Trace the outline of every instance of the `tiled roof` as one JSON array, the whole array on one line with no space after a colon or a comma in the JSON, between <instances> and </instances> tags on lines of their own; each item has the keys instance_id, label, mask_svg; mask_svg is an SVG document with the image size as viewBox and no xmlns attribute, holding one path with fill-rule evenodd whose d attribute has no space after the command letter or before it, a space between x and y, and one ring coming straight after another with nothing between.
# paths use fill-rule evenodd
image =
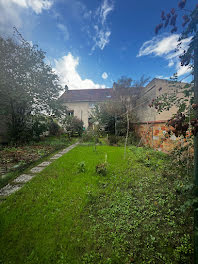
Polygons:
<instances>
[{"instance_id":1,"label":"tiled roof","mask_svg":"<svg viewBox=\"0 0 198 264\"><path fill-rule=\"evenodd\" d=\"M73 90L69 90L65 92L64 93L60 98L61 101L64 102L100 102L108 100L112 98L113 94L113 88L107 88L103 89L91 89Z\"/></svg>"}]
</instances>

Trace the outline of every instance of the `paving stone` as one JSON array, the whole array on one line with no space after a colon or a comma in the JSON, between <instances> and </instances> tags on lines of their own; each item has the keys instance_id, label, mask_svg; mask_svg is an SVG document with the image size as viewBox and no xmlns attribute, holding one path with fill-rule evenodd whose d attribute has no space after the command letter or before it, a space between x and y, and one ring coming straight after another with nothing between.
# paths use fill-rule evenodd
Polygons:
<instances>
[{"instance_id":1,"label":"paving stone","mask_svg":"<svg viewBox=\"0 0 198 264\"><path fill-rule=\"evenodd\" d=\"M58 154L54 155L52 158L51 156L51 160L57 159L63 156L61 155L63 154Z\"/></svg>"},{"instance_id":2,"label":"paving stone","mask_svg":"<svg viewBox=\"0 0 198 264\"><path fill-rule=\"evenodd\" d=\"M60 152L58 153L60 154L65 154L70 150L64 150Z\"/></svg>"},{"instance_id":3,"label":"paving stone","mask_svg":"<svg viewBox=\"0 0 198 264\"><path fill-rule=\"evenodd\" d=\"M25 183L31 180L34 176L33 175L23 174L21 175L12 182L17 183Z\"/></svg>"},{"instance_id":4,"label":"paving stone","mask_svg":"<svg viewBox=\"0 0 198 264\"><path fill-rule=\"evenodd\" d=\"M33 168L29 171L33 173L38 173L42 171L45 167L40 167L38 166Z\"/></svg>"},{"instance_id":5,"label":"paving stone","mask_svg":"<svg viewBox=\"0 0 198 264\"><path fill-rule=\"evenodd\" d=\"M45 167L48 166L53 162L47 161L45 162L43 162L37 166L41 167Z\"/></svg>"},{"instance_id":6,"label":"paving stone","mask_svg":"<svg viewBox=\"0 0 198 264\"><path fill-rule=\"evenodd\" d=\"M13 193L17 191L23 187L23 183L25 183L32 179L35 175L22 174L12 182L16 184L14 185L8 184L4 187L0 189L0 197L1 195L4 199L4 196L8 196ZM51 160L55 160L61 157L72 149L76 147L79 143L76 143L71 146L63 150L59 153L55 155L51 158ZM50 165L52 161L48 161L42 163L36 167L35 167L30 170L31 173L38 173L42 171L46 166ZM2 201L1 199L0 201Z\"/></svg>"},{"instance_id":7,"label":"paving stone","mask_svg":"<svg viewBox=\"0 0 198 264\"><path fill-rule=\"evenodd\" d=\"M8 196L13 193L17 191L23 187L23 185L13 185L7 184L6 186L1 189L0 190L0 196Z\"/></svg>"}]
</instances>

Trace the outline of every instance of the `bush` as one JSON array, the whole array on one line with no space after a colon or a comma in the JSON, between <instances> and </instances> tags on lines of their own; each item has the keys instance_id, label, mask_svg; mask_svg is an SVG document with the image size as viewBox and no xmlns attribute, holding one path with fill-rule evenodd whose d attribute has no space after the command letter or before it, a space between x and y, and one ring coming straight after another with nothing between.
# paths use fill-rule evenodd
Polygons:
<instances>
[{"instance_id":1,"label":"bush","mask_svg":"<svg viewBox=\"0 0 198 264\"><path fill-rule=\"evenodd\" d=\"M76 117L74 116L67 116L65 120L64 121L64 125L65 129L71 136L75 136L76 135L81 136L83 132L83 121L82 121Z\"/></svg>"},{"instance_id":2,"label":"bush","mask_svg":"<svg viewBox=\"0 0 198 264\"><path fill-rule=\"evenodd\" d=\"M94 144L100 143L100 139L99 141L100 135L100 131L96 129L92 130L84 131L84 133L82 135L82 142L91 142L96 143Z\"/></svg>"},{"instance_id":3,"label":"bush","mask_svg":"<svg viewBox=\"0 0 198 264\"><path fill-rule=\"evenodd\" d=\"M80 161L77 165L78 173L84 173L86 169L85 168L85 163L83 160L81 163Z\"/></svg>"},{"instance_id":4,"label":"bush","mask_svg":"<svg viewBox=\"0 0 198 264\"><path fill-rule=\"evenodd\" d=\"M128 143L129 145L133 145L138 146L140 143L140 139L141 141L140 136L139 138L135 132L131 132L129 135L128 139Z\"/></svg>"},{"instance_id":5,"label":"bush","mask_svg":"<svg viewBox=\"0 0 198 264\"><path fill-rule=\"evenodd\" d=\"M48 121L46 117L41 115L39 115L33 116L33 115L23 122L19 122L18 127L8 126L9 143L12 144L12 143L15 144L27 143L31 141L39 141L41 135L48 130Z\"/></svg>"},{"instance_id":6,"label":"bush","mask_svg":"<svg viewBox=\"0 0 198 264\"><path fill-rule=\"evenodd\" d=\"M125 143L126 138L125 136L121 136L109 135L108 140L108 144L110 145L114 145L123 146ZM127 142L127 145L133 145L138 146L140 142L140 138L133 132L129 133L129 134Z\"/></svg>"},{"instance_id":7,"label":"bush","mask_svg":"<svg viewBox=\"0 0 198 264\"><path fill-rule=\"evenodd\" d=\"M82 135L81 141L84 142L94 142L94 135L92 131L84 131Z\"/></svg>"},{"instance_id":8,"label":"bush","mask_svg":"<svg viewBox=\"0 0 198 264\"><path fill-rule=\"evenodd\" d=\"M109 135L108 139L109 145L114 145L118 143L119 139L119 137L114 135Z\"/></svg>"},{"instance_id":9,"label":"bush","mask_svg":"<svg viewBox=\"0 0 198 264\"><path fill-rule=\"evenodd\" d=\"M103 163L99 163L101 164L96 165L96 173L100 175L105 176L107 173L107 163L105 162Z\"/></svg>"},{"instance_id":10,"label":"bush","mask_svg":"<svg viewBox=\"0 0 198 264\"><path fill-rule=\"evenodd\" d=\"M56 123L53 119L49 124L49 134L52 135L56 136L60 134L61 129L57 122Z\"/></svg>"}]
</instances>

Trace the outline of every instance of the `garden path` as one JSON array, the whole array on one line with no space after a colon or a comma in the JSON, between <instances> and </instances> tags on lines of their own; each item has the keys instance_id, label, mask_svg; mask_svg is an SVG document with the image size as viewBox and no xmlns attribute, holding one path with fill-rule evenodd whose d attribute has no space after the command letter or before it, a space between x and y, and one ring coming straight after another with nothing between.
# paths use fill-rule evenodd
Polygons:
<instances>
[{"instance_id":1,"label":"garden path","mask_svg":"<svg viewBox=\"0 0 198 264\"><path fill-rule=\"evenodd\" d=\"M0 197L4 197L8 196L17 191L23 187L25 183L29 181L36 176L37 173L39 173L48 166L54 161L74 148L80 143L78 142L62 150L58 153L51 157L49 161L48 161L43 162L37 166L32 168L28 174L23 174L19 176L0 190Z\"/></svg>"}]
</instances>

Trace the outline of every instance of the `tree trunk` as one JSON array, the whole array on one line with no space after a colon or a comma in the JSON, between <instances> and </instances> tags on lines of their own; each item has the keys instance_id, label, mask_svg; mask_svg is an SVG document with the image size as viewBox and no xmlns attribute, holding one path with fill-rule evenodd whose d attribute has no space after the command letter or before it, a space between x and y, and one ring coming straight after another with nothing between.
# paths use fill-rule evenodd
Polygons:
<instances>
[{"instance_id":1,"label":"tree trunk","mask_svg":"<svg viewBox=\"0 0 198 264\"><path fill-rule=\"evenodd\" d=\"M124 156L124 160L126 157L126 150L128 138L129 130L129 120L128 109L126 113L127 121L127 129L125 141L125 145Z\"/></svg>"},{"instance_id":2,"label":"tree trunk","mask_svg":"<svg viewBox=\"0 0 198 264\"><path fill-rule=\"evenodd\" d=\"M117 136L117 117L115 113L115 136Z\"/></svg>"}]
</instances>

